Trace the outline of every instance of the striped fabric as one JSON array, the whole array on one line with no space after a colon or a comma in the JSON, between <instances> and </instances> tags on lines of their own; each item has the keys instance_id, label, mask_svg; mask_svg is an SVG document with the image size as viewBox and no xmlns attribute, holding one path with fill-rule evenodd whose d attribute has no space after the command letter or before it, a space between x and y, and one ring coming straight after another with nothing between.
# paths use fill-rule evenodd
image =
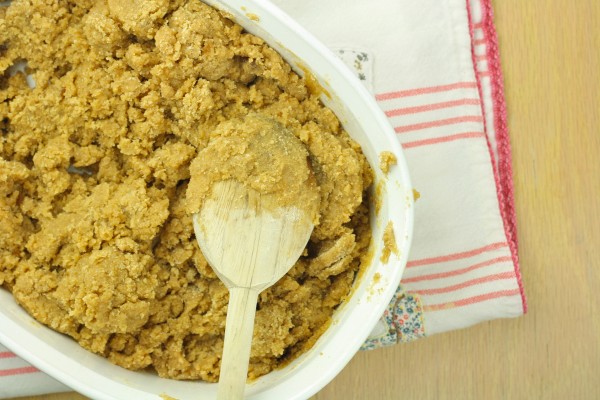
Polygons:
<instances>
[{"instance_id":1,"label":"striped fabric","mask_svg":"<svg viewBox=\"0 0 600 400\"><path fill-rule=\"evenodd\" d=\"M32 366L0 344L0 398L9 398L30 395L69 391L70 389Z\"/></svg>"},{"instance_id":2,"label":"striped fabric","mask_svg":"<svg viewBox=\"0 0 600 400\"><path fill-rule=\"evenodd\" d=\"M32 366L28 365L20 359L13 353L0 346L1 351L0 352L0 359L5 367L4 369L0 370L0 377L20 375L36 372L39 370ZM12 368L9 367L9 363L13 363Z\"/></svg>"},{"instance_id":3,"label":"striped fabric","mask_svg":"<svg viewBox=\"0 0 600 400\"><path fill-rule=\"evenodd\" d=\"M405 151L414 185L420 196L415 205L416 222L412 251L401 285L421 300L426 335L467 327L486 320L521 316L527 309L518 264L511 163L500 65L490 0L379 0L375 2L364 0L273 0L338 53L342 59L355 68L388 117ZM68 389L28 364L0 345L0 398L64 391Z\"/></svg>"}]
</instances>

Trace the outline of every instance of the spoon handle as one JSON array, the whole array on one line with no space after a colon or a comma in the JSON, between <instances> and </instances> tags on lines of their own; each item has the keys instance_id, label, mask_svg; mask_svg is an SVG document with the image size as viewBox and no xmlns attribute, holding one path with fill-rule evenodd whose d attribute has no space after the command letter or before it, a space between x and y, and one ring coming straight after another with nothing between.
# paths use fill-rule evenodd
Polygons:
<instances>
[{"instance_id":1,"label":"spoon handle","mask_svg":"<svg viewBox=\"0 0 600 400\"><path fill-rule=\"evenodd\" d=\"M221 363L220 377L218 385L217 400L233 400L242 399L247 378L248 366L256 311L256 307L259 291L250 288L232 287L229 291L229 302L227 314L223 353Z\"/></svg>"}]
</instances>

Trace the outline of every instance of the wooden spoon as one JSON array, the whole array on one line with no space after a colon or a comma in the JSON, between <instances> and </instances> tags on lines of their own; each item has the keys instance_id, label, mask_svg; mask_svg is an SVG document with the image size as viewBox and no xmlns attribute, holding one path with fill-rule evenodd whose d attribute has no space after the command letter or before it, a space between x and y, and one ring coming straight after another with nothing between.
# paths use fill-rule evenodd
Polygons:
<instances>
[{"instance_id":1,"label":"wooden spoon","mask_svg":"<svg viewBox=\"0 0 600 400\"><path fill-rule=\"evenodd\" d=\"M200 212L193 215L194 228L199 245L205 257L216 273L229 289L229 301L217 399L242 399L247 375L258 293L274 284L291 268L301 255L309 239L314 226L310 218L297 209L281 209L276 213L262 207L266 197L234 180L217 182L213 187L212 195L207 199Z\"/></svg>"},{"instance_id":2,"label":"wooden spoon","mask_svg":"<svg viewBox=\"0 0 600 400\"><path fill-rule=\"evenodd\" d=\"M257 301L259 293L277 282L295 263L301 255L313 231L314 207L303 208L293 205L277 206L277 193L263 194L233 179L214 183L210 194L204 201L199 211L192 216L196 237L203 255L229 290L229 301L217 399L222 400L242 399L245 388ZM315 185L309 185L306 190L315 190ZM306 163L294 168L308 168ZM259 151L269 151L267 147ZM292 134L294 140L301 144Z\"/></svg>"}]
</instances>

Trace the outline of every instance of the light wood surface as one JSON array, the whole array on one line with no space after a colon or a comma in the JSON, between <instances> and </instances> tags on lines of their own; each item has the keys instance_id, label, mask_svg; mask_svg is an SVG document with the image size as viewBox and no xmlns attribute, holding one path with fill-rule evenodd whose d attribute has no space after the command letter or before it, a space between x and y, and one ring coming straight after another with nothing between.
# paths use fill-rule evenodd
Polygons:
<instances>
[{"instance_id":1,"label":"light wood surface","mask_svg":"<svg viewBox=\"0 0 600 400\"><path fill-rule=\"evenodd\" d=\"M313 400L404 399L412 400L497 399L600 399L600 96L600 1L596 0L494 0L494 4L504 70L513 158L516 204L519 232L520 260L530 309L529 314L519 319L494 321L464 330L435 336L410 344L358 354L338 377L317 395ZM84 397L72 393L28 398L40 400L76 400Z\"/></svg>"}]
</instances>

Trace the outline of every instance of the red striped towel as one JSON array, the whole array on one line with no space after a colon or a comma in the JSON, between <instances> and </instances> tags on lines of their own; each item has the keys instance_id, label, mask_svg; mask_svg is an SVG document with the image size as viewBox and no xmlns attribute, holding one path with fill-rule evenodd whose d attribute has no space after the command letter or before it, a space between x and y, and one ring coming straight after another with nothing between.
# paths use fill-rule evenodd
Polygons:
<instances>
[{"instance_id":1,"label":"red striped towel","mask_svg":"<svg viewBox=\"0 0 600 400\"><path fill-rule=\"evenodd\" d=\"M490 0L381 0L374 2L363 0L275 0L280 6L339 54L371 90L393 125L404 148L414 185L420 196L415 205L415 228L413 246L401 288L379 326L371 336L368 348L469 326L486 320L521 316L527 309L518 263L510 148L508 136L500 63ZM32 367L0 345L0 398L69 390ZM389 327L395 328L397 335L389 335Z\"/></svg>"}]
</instances>

